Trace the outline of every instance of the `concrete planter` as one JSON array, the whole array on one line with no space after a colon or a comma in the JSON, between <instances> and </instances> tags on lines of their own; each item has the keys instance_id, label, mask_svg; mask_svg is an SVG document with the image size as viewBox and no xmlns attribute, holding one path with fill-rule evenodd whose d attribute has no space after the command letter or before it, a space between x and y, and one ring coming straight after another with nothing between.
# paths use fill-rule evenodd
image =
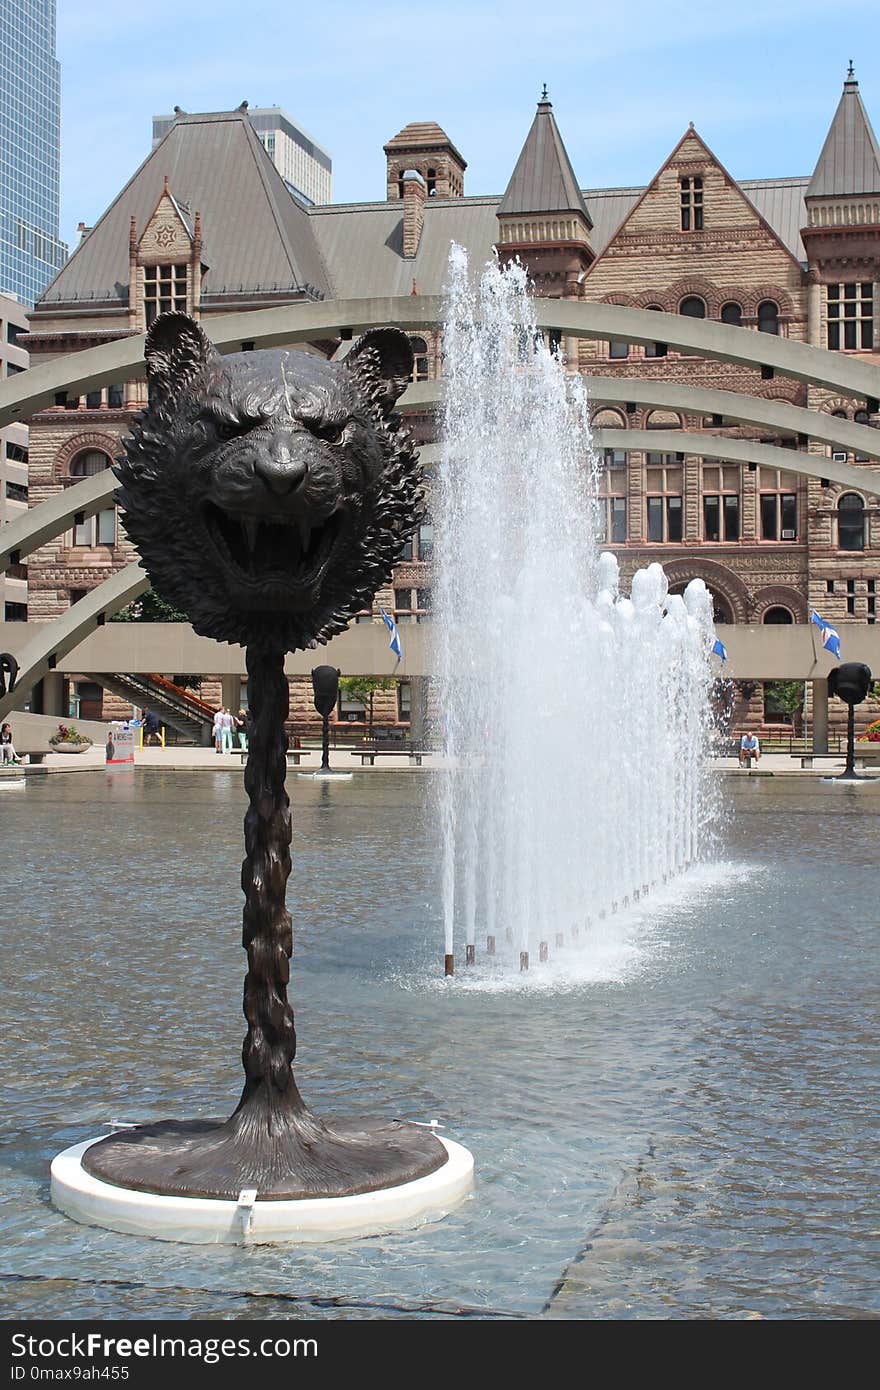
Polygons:
<instances>
[{"instance_id":1,"label":"concrete planter","mask_svg":"<svg viewBox=\"0 0 880 1390\"><path fill-rule=\"evenodd\" d=\"M65 741L54 744L50 742L49 747L51 752L55 753L70 754L81 754L94 746L91 742L76 743Z\"/></svg>"}]
</instances>

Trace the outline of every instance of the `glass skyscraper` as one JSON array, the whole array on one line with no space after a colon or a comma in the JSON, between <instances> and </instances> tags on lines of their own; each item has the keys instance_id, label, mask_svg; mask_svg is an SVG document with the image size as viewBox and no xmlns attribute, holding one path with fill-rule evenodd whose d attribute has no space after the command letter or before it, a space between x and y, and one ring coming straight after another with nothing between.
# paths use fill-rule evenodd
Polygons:
<instances>
[{"instance_id":1,"label":"glass skyscraper","mask_svg":"<svg viewBox=\"0 0 880 1390\"><path fill-rule=\"evenodd\" d=\"M56 57L56 0L0 0L0 292L10 293L26 304L34 304L66 258L67 248L59 239L60 127L60 66Z\"/></svg>"}]
</instances>

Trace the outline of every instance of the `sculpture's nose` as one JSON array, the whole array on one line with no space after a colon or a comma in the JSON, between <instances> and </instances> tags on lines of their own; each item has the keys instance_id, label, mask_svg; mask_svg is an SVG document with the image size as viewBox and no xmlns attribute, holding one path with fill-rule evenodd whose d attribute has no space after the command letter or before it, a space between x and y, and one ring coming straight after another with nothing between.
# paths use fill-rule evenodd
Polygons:
<instances>
[{"instance_id":1,"label":"sculpture's nose","mask_svg":"<svg viewBox=\"0 0 880 1390\"><path fill-rule=\"evenodd\" d=\"M273 493L279 496L289 495L301 485L307 473L307 464L296 435L285 431L274 435L267 445L259 450L254 460L255 473Z\"/></svg>"}]
</instances>

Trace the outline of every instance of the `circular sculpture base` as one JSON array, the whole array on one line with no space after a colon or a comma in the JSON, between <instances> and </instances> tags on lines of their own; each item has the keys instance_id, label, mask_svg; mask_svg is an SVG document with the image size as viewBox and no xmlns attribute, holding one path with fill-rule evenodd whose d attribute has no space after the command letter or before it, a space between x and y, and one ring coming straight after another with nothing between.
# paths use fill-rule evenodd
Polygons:
<instances>
[{"instance_id":1,"label":"circular sculpture base","mask_svg":"<svg viewBox=\"0 0 880 1390\"><path fill-rule=\"evenodd\" d=\"M284 1242L320 1243L409 1229L443 1218L468 1196L473 1186L473 1156L461 1144L437 1137L444 1156L438 1168L413 1180L343 1196L284 1199L260 1198L260 1192L244 1188L235 1200L193 1197L144 1191L107 1182L86 1170L81 1159L89 1150L105 1141L99 1138L77 1144L57 1155L51 1166L51 1195L54 1205L77 1221L126 1233L185 1243L225 1243L242 1244Z\"/></svg>"}]
</instances>

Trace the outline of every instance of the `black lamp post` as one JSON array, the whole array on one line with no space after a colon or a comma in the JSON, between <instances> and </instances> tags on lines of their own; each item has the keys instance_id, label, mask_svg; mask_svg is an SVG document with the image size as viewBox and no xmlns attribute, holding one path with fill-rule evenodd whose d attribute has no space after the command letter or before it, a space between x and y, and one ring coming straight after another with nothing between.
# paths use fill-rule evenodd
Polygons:
<instances>
[{"instance_id":1,"label":"black lamp post","mask_svg":"<svg viewBox=\"0 0 880 1390\"><path fill-rule=\"evenodd\" d=\"M828 677L828 690L830 695L835 695L848 705L847 736L847 749L845 770L837 780L861 780L854 769L854 707L864 701L869 692L872 681L872 670L864 663L845 663L831 670Z\"/></svg>"},{"instance_id":2,"label":"black lamp post","mask_svg":"<svg viewBox=\"0 0 880 1390\"><path fill-rule=\"evenodd\" d=\"M323 665L312 669L311 675L313 687L315 708L322 717L322 754L321 771L330 771L329 756L329 717L336 705L338 697L340 669L327 665Z\"/></svg>"}]
</instances>

